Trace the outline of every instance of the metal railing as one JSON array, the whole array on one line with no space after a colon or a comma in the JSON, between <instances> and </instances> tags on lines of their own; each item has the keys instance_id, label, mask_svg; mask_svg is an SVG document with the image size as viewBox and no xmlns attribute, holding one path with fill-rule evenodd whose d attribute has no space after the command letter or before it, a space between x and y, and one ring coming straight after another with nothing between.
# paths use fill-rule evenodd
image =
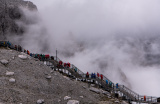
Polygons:
<instances>
[{"instance_id":1,"label":"metal railing","mask_svg":"<svg viewBox=\"0 0 160 104\"><path fill-rule=\"evenodd\" d=\"M84 74L80 69L75 66L76 65L71 64L71 68L75 70L75 72L76 72L81 75Z\"/></svg>"}]
</instances>

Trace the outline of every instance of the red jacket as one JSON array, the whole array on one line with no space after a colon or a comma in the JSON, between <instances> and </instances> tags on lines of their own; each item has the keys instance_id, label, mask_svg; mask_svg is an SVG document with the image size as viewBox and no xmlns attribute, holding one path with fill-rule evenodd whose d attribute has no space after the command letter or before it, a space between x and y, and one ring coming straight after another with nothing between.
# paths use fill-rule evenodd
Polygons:
<instances>
[{"instance_id":1,"label":"red jacket","mask_svg":"<svg viewBox=\"0 0 160 104\"><path fill-rule=\"evenodd\" d=\"M102 74L100 75L101 79L103 79L103 75Z\"/></svg>"},{"instance_id":2,"label":"red jacket","mask_svg":"<svg viewBox=\"0 0 160 104\"><path fill-rule=\"evenodd\" d=\"M59 61L59 64L62 65L64 63L61 61Z\"/></svg>"},{"instance_id":3,"label":"red jacket","mask_svg":"<svg viewBox=\"0 0 160 104\"><path fill-rule=\"evenodd\" d=\"M99 73L97 73L97 77L99 77Z\"/></svg>"},{"instance_id":4,"label":"red jacket","mask_svg":"<svg viewBox=\"0 0 160 104\"><path fill-rule=\"evenodd\" d=\"M89 75L88 71L86 74L87 75Z\"/></svg>"},{"instance_id":5,"label":"red jacket","mask_svg":"<svg viewBox=\"0 0 160 104\"><path fill-rule=\"evenodd\" d=\"M45 54L45 58L49 58L49 54L47 54L46 56Z\"/></svg>"}]
</instances>

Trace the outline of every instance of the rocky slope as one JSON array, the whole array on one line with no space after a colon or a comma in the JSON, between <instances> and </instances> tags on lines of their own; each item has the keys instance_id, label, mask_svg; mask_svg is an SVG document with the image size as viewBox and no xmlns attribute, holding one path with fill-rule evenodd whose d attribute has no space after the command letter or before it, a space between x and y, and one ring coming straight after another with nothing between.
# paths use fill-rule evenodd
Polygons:
<instances>
[{"instance_id":1,"label":"rocky slope","mask_svg":"<svg viewBox=\"0 0 160 104\"><path fill-rule=\"evenodd\" d=\"M44 99L45 104L75 104L71 101L77 100L80 104L115 104L113 103L121 104L125 104L125 102L121 102L121 101L112 97L109 93L105 92L106 95L102 94L100 89L95 89L101 92L99 94L91 91L92 87L90 88L87 83L85 83L71 79L63 75L56 71L54 71L43 63L38 60L31 57L23 53L17 52L18 51L8 49L0 48L0 80L0 103L3 104L36 104L37 100L39 102L43 102ZM26 57L21 57L23 56L28 56ZM49 78L47 77L51 77L51 79ZM68 103L71 102L73 103Z\"/></svg>"},{"instance_id":2,"label":"rocky slope","mask_svg":"<svg viewBox=\"0 0 160 104\"><path fill-rule=\"evenodd\" d=\"M22 35L25 31L24 27L21 27L16 24L16 20L20 20L22 18L25 18L23 13L21 9L19 8L25 8L29 10L37 10L37 8L32 2L20 0L0 0L0 38L1 40L6 38L6 34L18 35ZM25 20L23 19L24 24L25 22Z\"/></svg>"}]
</instances>

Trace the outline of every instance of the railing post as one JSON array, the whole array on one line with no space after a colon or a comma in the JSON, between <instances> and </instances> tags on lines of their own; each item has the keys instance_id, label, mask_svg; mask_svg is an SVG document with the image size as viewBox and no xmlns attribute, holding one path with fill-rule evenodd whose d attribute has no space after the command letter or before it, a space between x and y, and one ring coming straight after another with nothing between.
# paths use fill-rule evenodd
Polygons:
<instances>
[{"instance_id":1,"label":"railing post","mask_svg":"<svg viewBox=\"0 0 160 104\"><path fill-rule=\"evenodd\" d=\"M57 60L57 48L56 50L56 62Z\"/></svg>"},{"instance_id":2,"label":"railing post","mask_svg":"<svg viewBox=\"0 0 160 104\"><path fill-rule=\"evenodd\" d=\"M139 101L139 94L138 96L138 103Z\"/></svg>"}]
</instances>

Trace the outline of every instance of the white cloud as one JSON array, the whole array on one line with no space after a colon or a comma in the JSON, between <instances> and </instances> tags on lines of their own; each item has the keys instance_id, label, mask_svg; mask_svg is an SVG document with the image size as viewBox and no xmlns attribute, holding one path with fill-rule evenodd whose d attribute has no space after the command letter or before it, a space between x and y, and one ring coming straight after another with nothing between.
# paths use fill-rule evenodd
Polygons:
<instances>
[{"instance_id":1,"label":"white cloud","mask_svg":"<svg viewBox=\"0 0 160 104\"><path fill-rule=\"evenodd\" d=\"M144 94L158 96L160 91L158 87L156 87L160 85L159 78L159 58L152 58L150 62L146 57L146 54L159 55L160 51L159 32L160 34L160 20L159 22L160 15L159 10L160 12L160 0L92 0L32 0L38 7L39 11L39 15L36 15L39 21L37 24L27 26L28 28L28 32L24 39L23 45L27 48L34 52L41 51L42 53L45 52L55 55L55 49L57 48L59 53L59 57L67 62L71 62L77 66L86 73L86 71L95 72L99 72L103 73L115 82L119 82L123 84L127 85L139 93ZM33 15L28 15L28 18L32 19ZM145 65L151 62L152 65ZM149 89L156 89L153 91Z\"/></svg>"}]
</instances>

